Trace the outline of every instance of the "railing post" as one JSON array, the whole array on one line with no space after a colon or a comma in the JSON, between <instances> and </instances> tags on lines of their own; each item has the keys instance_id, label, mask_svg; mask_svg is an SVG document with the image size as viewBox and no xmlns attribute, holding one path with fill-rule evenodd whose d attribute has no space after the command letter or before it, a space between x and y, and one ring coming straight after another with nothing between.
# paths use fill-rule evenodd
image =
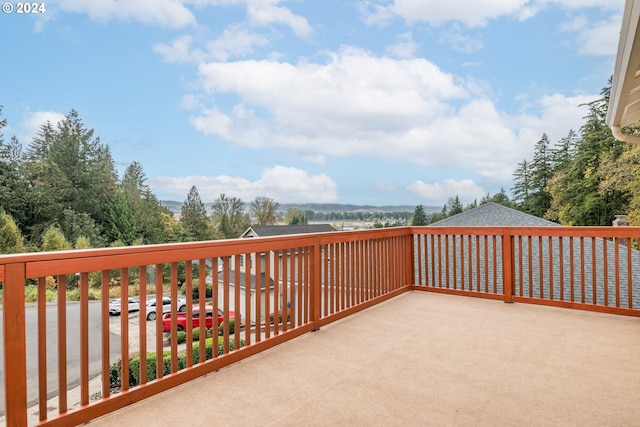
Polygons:
<instances>
[{"instance_id":1,"label":"railing post","mask_svg":"<svg viewBox=\"0 0 640 427\"><path fill-rule=\"evenodd\" d=\"M502 279L503 283L504 303L512 303L513 289L513 237L509 228L504 228L502 238L502 269L503 275Z\"/></svg>"},{"instance_id":2,"label":"railing post","mask_svg":"<svg viewBox=\"0 0 640 427\"><path fill-rule=\"evenodd\" d=\"M415 272L416 264L416 256L415 251L416 239L414 234L411 228L409 228L409 232L406 238L407 239L406 246L407 244L408 259L405 260L406 270L405 270L408 274L409 277L407 277L409 284L414 285L416 284L416 270Z\"/></svg>"},{"instance_id":3,"label":"railing post","mask_svg":"<svg viewBox=\"0 0 640 427\"><path fill-rule=\"evenodd\" d=\"M311 308L311 317L313 324L313 331L319 330L319 325L321 314L321 289L322 285L321 276L321 246L317 238L313 247L312 248L311 270L310 274L311 278L311 300L310 304Z\"/></svg>"},{"instance_id":4,"label":"railing post","mask_svg":"<svg viewBox=\"0 0 640 427\"><path fill-rule=\"evenodd\" d=\"M5 265L5 280L3 288L3 320L4 354L5 396L6 426L27 426L27 396L25 312L25 290L26 268L24 263L18 263Z\"/></svg>"}]
</instances>

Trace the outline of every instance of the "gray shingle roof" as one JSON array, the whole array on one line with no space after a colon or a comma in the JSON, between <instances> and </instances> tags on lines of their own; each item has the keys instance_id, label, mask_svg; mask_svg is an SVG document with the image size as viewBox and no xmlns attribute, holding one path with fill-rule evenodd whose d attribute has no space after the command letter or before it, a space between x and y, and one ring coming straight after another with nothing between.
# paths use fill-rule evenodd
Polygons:
<instances>
[{"instance_id":1,"label":"gray shingle roof","mask_svg":"<svg viewBox=\"0 0 640 427\"><path fill-rule=\"evenodd\" d=\"M238 283L239 287L244 288L246 284L246 274L243 272L238 272L231 270L229 279L231 284L235 284L238 279ZM257 276L253 274L249 275L250 284L250 288L255 290L258 280ZM264 291L266 284L266 277L265 273L261 273L259 281L259 288ZM219 271L218 276L218 280L221 284L224 280L224 273ZM269 278L269 288L273 290L274 284L274 280L271 278Z\"/></svg>"},{"instance_id":2,"label":"gray shingle roof","mask_svg":"<svg viewBox=\"0 0 640 427\"><path fill-rule=\"evenodd\" d=\"M559 224L501 205L493 202L480 205L477 207L452 216L431 224L433 226L558 226Z\"/></svg>"},{"instance_id":3,"label":"gray shingle roof","mask_svg":"<svg viewBox=\"0 0 640 427\"><path fill-rule=\"evenodd\" d=\"M628 307L629 297L628 280L632 283L632 306L640 309L640 257L637 249L631 249L630 266L627 262L627 246L617 244L609 239L597 238L585 238L582 246L579 238L573 238L573 248L569 238L531 237L531 254L529 254L529 238L516 236L514 240L514 294L518 295L549 298L569 301L573 287L574 300L603 305L607 295L607 305L615 306L617 297L621 307ZM439 257L449 261L448 275L450 283L465 280L467 286L483 281L486 274L491 285L496 277L497 292L502 293L502 265L498 261L495 272L490 266L485 273L485 258L501 260L502 254L501 240L488 239L487 254L484 249L485 237L468 236L460 235L447 235L435 240L433 246L429 239L420 241L422 253L435 256L436 266L421 265L423 275L427 280L447 275L444 267L439 265ZM438 226L462 227L467 226L558 226L558 224L494 203L487 203L432 224ZM617 296L615 284L618 279L620 290ZM616 248L619 254L617 267L615 256ZM560 258L560 246L562 246L562 258ZM522 256L523 264L518 261ZM570 259L571 249L574 255ZM584 282L584 293L581 287ZM560 280L562 268L562 283ZM531 290L529 284L531 278Z\"/></svg>"},{"instance_id":4,"label":"gray shingle roof","mask_svg":"<svg viewBox=\"0 0 640 427\"><path fill-rule=\"evenodd\" d=\"M330 224L310 224L308 225L281 225L259 226L252 226L243 233L241 237L246 237L248 233L253 230L253 233L258 237L279 236L296 234L313 233L328 232L335 231Z\"/></svg>"}]
</instances>

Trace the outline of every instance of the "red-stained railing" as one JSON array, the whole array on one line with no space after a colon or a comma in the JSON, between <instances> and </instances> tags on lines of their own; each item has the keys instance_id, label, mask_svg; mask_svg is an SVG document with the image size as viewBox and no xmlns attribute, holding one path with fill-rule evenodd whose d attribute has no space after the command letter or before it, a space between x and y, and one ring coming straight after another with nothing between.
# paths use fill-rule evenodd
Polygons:
<instances>
[{"instance_id":1,"label":"red-stained railing","mask_svg":"<svg viewBox=\"0 0 640 427\"><path fill-rule=\"evenodd\" d=\"M27 408L33 403L41 425L64 426L79 424L233 363L408 290L411 282L411 239L408 228L365 232L348 232L121 248L0 256L0 280L3 284L5 419L8 426L23 426L29 423ZM109 316L109 288L113 282L120 284L121 295L127 296L134 287L141 302L166 292L170 298L170 333L163 333L163 319L159 308L154 320L145 320L150 312L143 302L138 316L127 316L127 298L122 298L123 315L116 319ZM194 346L195 341L205 342L205 328L200 328L197 336L187 327L185 344L178 344L177 313L183 305L188 326L194 317L194 306L203 314L206 306L219 307L225 313L219 347L214 339L209 356L205 345ZM36 286L38 299L36 306L25 308L25 284ZM67 288L79 288L79 303L67 304ZM49 306L45 298L47 287L56 286L57 302ZM47 399L57 394L57 412L49 412ZM91 287L99 289L100 302L88 301ZM36 354L37 364L26 366L30 354ZM120 380L115 391L113 377L114 365ZM26 324L37 324L36 331L26 332ZM230 330L230 312L234 313L235 328ZM48 330L53 321L56 325L54 338ZM207 286L211 296L195 300L193 295L207 295ZM78 401L70 399L71 391L80 395ZM186 303L178 305L178 297L183 297ZM114 328L120 337L113 339Z\"/></svg>"},{"instance_id":2,"label":"red-stained railing","mask_svg":"<svg viewBox=\"0 0 640 427\"><path fill-rule=\"evenodd\" d=\"M412 228L416 254L416 289L503 300L507 302L521 302L627 315L640 316L640 228L636 227L551 227L436 227Z\"/></svg>"},{"instance_id":3,"label":"red-stained railing","mask_svg":"<svg viewBox=\"0 0 640 427\"><path fill-rule=\"evenodd\" d=\"M204 375L409 290L420 290L640 316L640 228L498 227L407 227L353 232L341 232L136 247L0 256L0 281L3 285L4 378L6 425L29 425L28 408L35 404L40 425L76 425ZM143 302L138 316L109 317L109 290L112 283L118 283L123 296L135 291L141 301L166 292L171 297L169 334L164 334L162 315L145 321L150 312ZM209 305L223 310L222 334L209 353L202 343L207 337L203 327L196 335L187 327L185 344L178 344L177 312L179 296L183 298L187 325L192 322L195 306L202 314ZM33 285L37 291L36 307L25 307L25 284ZM56 287L57 302L49 306L45 300L47 287ZM79 288L79 303L66 303L68 289ZM57 395L57 411L49 413L47 399ZM100 301L89 301L90 288L99 289ZM235 330L230 329L230 312L234 312ZM70 401L71 390L80 397Z\"/></svg>"}]
</instances>

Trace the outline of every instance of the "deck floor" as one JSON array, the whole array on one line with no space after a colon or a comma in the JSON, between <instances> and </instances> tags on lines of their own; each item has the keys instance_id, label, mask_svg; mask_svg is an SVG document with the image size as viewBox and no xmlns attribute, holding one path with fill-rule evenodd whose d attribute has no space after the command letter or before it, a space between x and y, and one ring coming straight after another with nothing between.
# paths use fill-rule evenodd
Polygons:
<instances>
[{"instance_id":1,"label":"deck floor","mask_svg":"<svg viewBox=\"0 0 640 427\"><path fill-rule=\"evenodd\" d=\"M603 314L414 291L410 292L194 381L88 423L89 427L142 425L165 426L185 425L262 426L330 426L353 425L391 426L640 426L640 319Z\"/></svg>"}]
</instances>

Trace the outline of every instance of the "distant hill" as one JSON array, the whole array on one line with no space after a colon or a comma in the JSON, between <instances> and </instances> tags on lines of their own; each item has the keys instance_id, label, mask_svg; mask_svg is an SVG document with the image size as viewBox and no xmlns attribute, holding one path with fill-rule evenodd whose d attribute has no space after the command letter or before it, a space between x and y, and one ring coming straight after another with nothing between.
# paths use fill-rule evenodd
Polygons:
<instances>
[{"instance_id":1,"label":"distant hill","mask_svg":"<svg viewBox=\"0 0 640 427\"><path fill-rule=\"evenodd\" d=\"M367 205L344 204L330 203L289 203L279 205L279 213L283 214L290 209L298 209L302 211L309 210L315 212L327 213L334 212L380 212L384 213L399 212L414 212L416 205L385 205L381 206ZM174 213L181 213L182 202L162 200L159 202ZM423 206L426 213L440 211L443 207L429 206ZM208 213L212 211L212 203L204 203ZM248 204L244 207L248 210Z\"/></svg>"}]
</instances>

